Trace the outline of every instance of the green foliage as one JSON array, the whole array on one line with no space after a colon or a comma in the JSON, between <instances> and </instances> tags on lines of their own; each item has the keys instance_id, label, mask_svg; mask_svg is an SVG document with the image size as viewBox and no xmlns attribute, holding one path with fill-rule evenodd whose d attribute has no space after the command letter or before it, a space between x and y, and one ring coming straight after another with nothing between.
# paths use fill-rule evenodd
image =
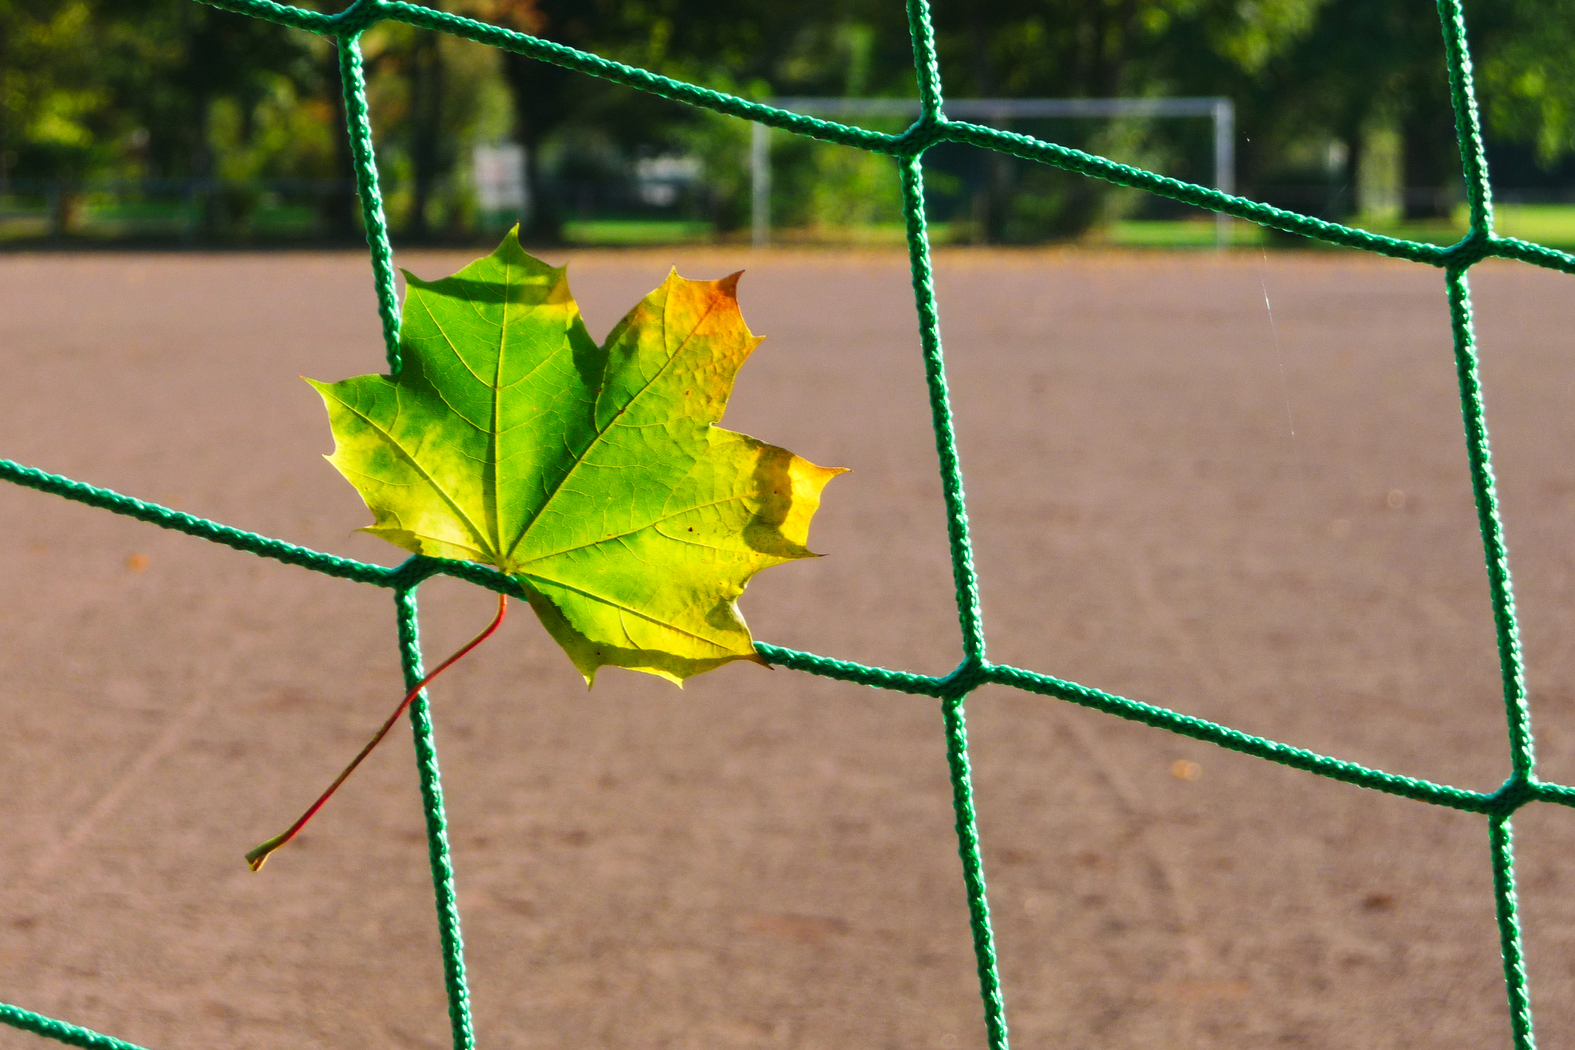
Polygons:
<instances>
[{"instance_id":1,"label":"green foliage","mask_svg":"<svg viewBox=\"0 0 1575 1050\"><path fill-rule=\"evenodd\" d=\"M1546 166L1575 151L1575 43L1575 6L1563 0L1510 0L1484 12L1481 20L1493 25L1492 44L1480 60L1480 83L1490 130L1509 140L1534 144L1538 159Z\"/></svg>"},{"instance_id":2,"label":"green foliage","mask_svg":"<svg viewBox=\"0 0 1575 1050\"><path fill-rule=\"evenodd\" d=\"M103 152L101 115L107 102L104 86L93 81L89 42L92 36L91 6L83 0L48 3L37 0L0 0L0 181L11 175L37 174L54 177L76 175L90 169Z\"/></svg>"},{"instance_id":3,"label":"green foliage","mask_svg":"<svg viewBox=\"0 0 1575 1050\"><path fill-rule=\"evenodd\" d=\"M895 164L889 158L843 146L775 133L772 142L772 216L777 225L808 230L824 237L841 238L855 233L859 227L898 224L902 218L900 178ZM864 123L880 130L900 131L902 126L873 120ZM741 204L748 205L747 195L741 194Z\"/></svg>"},{"instance_id":4,"label":"green foliage","mask_svg":"<svg viewBox=\"0 0 1575 1050\"><path fill-rule=\"evenodd\" d=\"M896 166L888 157L839 146L819 144L813 155L814 170L809 206L816 225L836 229L843 229L898 223L902 217L902 202L900 181Z\"/></svg>"},{"instance_id":5,"label":"green foliage","mask_svg":"<svg viewBox=\"0 0 1575 1050\"><path fill-rule=\"evenodd\" d=\"M161 176L214 176L220 172L214 135L218 106L230 107L232 145L252 150L261 127L280 123L279 111L296 108L298 101L324 89L315 59L326 50L326 43L278 26L178 0L96 0L94 46L98 53L97 78L110 92L114 122L141 143L122 157L130 169ZM312 168L290 168L287 161L283 173L295 174Z\"/></svg>"},{"instance_id":6,"label":"green foliage","mask_svg":"<svg viewBox=\"0 0 1575 1050\"><path fill-rule=\"evenodd\" d=\"M327 406L337 445L330 459L361 493L376 520L365 530L416 554L489 564L519 581L539 618L589 681L607 663L657 674L675 682L730 661L759 659L735 603L753 573L810 554L805 542L823 485L840 471L816 466L784 450L718 427L737 370L759 342L743 323L734 292L738 275L709 283L671 276L617 325L601 347L589 337L561 270L524 254L513 231L494 254L430 284L409 276L401 337L403 367L397 377L364 375L332 384L312 382Z\"/></svg>"},{"instance_id":7,"label":"green foliage","mask_svg":"<svg viewBox=\"0 0 1575 1050\"><path fill-rule=\"evenodd\" d=\"M937 41L945 81L951 96L1070 97L1155 96L1185 94L1240 94L1269 64L1309 31L1323 0L1280 0L1240 3L1230 0L1008 0L987 5L944 0L936 5ZM965 208L974 241L1025 242L1077 236L1119 214L1126 203L1109 186L995 158L981 158L970 182L971 201ZM1175 151L1163 128L1151 123L1124 121L1081 132L1068 144L1145 163L1154 152Z\"/></svg>"},{"instance_id":8,"label":"green foliage","mask_svg":"<svg viewBox=\"0 0 1575 1050\"><path fill-rule=\"evenodd\" d=\"M500 78L501 56L495 49L397 23L381 23L363 37L374 131L382 146L379 159L392 187L387 203L399 228L419 240L441 232L461 232L473 217L474 202L464 179L456 177L476 144L505 141L514 123L511 102Z\"/></svg>"},{"instance_id":9,"label":"green foliage","mask_svg":"<svg viewBox=\"0 0 1575 1050\"><path fill-rule=\"evenodd\" d=\"M1123 4L1088 0L1008 0L984 5L951 0L936 5L937 42L950 92L987 96L1106 97L1171 93L1175 84L1195 76L1199 69L1255 73L1309 30L1322 0L1126 0Z\"/></svg>"},{"instance_id":10,"label":"green foliage","mask_svg":"<svg viewBox=\"0 0 1575 1050\"><path fill-rule=\"evenodd\" d=\"M1388 198L1409 187L1403 213L1410 220L1446 220L1459 199L1459 159L1438 15L1432 4L1385 0L1325 0L1308 32L1232 92L1242 103L1240 118L1249 135L1244 153L1246 182L1262 187L1277 181L1313 182L1326 177L1333 185L1391 187L1377 201L1370 191L1346 202L1346 210L1385 211ZM1575 66L1567 60L1575 45L1575 6L1555 0L1477 0L1467 10L1480 101L1490 142L1535 144L1540 160L1548 164L1575 149ZM1320 175L1312 158L1331 155L1331 145L1346 159ZM1287 205L1304 206L1309 202L1286 200Z\"/></svg>"},{"instance_id":11,"label":"green foliage","mask_svg":"<svg viewBox=\"0 0 1575 1050\"><path fill-rule=\"evenodd\" d=\"M1290 206L1340 216L1413 187L1409 219L1443 218L1457 201L1457 160L1437 12L1427 0L1013 0L988 4L936 0L937 46L949 96L1229 95L1238 106L1240 187ZM356 233L347 148L334 51L325 40L177 0L0 0L0 178L74 179L101 175L217 178L233 183L266 178L338 179L344 190L322 200L322 229L342 238ZM637 158L684 153L703 163L705 192L668 219L708 222L725 233L748 223L747 127L547 64L384 22L364 37L372 107L394 228L414 238L465 236L475 223L466 172L472 145L513 139L525 145L532 201L526 239L558 241L575 210L569 193L586 161L624 182ZM759 98L777 95L912 96L914 87L903 5L882 0L828 0L811 8L754 0L731 2L724 17L698 0L446 0L438 6L711 87ZM1500 142L1530 144L1546 166L1575 151L1575 5L1560 0L1471 0L1472 47L1488 134ZM1077 234L1125 210L1105 186L979 162L964 176L957 216L978 241L1031 241ZM891 220L893 183L876 162L778 135L773 214L787 223L824 230ZM1090 127L1056 139L1176 173L1190 150L1171 122ZM207 233L243 235L256 225L259 200L235 190L206 203L201 225Z\"/></svg>"}]
</instances>

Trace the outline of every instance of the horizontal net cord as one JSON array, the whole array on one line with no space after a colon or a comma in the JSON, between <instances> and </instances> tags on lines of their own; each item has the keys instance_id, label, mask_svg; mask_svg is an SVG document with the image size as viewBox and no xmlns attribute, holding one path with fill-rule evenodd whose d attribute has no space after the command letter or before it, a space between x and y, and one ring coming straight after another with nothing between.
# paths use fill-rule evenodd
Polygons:
<instances>
[{"instance_id":1,"label":"horizontal net cord","mask_svg":"<svg viewBox=\"0 0 1575 1050\"><path fill-rule=\"evenodd\" d=\"M146 1050L141 1046L79 1026L58 1020L11 1005L0 1003L0 1023L66 1044L92 1050Z\"/></svg>"},{"instance_id":2,"label":"horizontal net cord","mask_svg":"<svg viewBox=\"0 0 1575 1050\"><path fill-rule=\"evenodd\" d=\"M1451 809L1484 814L1512 811L1533 800L1575 807L1575 788L1541 781L1512 778L1494 792L1480 792L1387 772L1252 734L1197 717L1044 674L1002 664L964 662L947 676L935 676L887 669L757 642L756 649L768 663L828 678L886 690L943 699L954 699L988 683L1062 700L1210 744L1361 787Z\"/></svg>"},{"instance_id":3,"label":"horizontal net cord","mask_svg":"<svg viewBox=\"0 0 1575 1050\"><path fill-rule=\"evenodd\" d=\"M1507 259L1521 261L1545 268L1575 274L1575 255L1517 238L1495 235L1490 239L1491 255Z\"/></svg>"},{"instance_id":4,"label":"horizontal net cord","mask_svg":"<svg viewBox=\"0 0 1575 1050\"><path fill-rule=\"evenodd\" d=\"M1346 782L1437 805L1476 812L1494 812L1497 796L1376 770L1080 684L1006 665L966 662L950 675L940 677L880 668L760 642L755 648L769 663L824 677L898 692L942 698L959 696L986 682L1062 699L1243 753ZM519 582L485 565L416 556L393 568L343 558L263 536L9 461L0 459L0 479L118 513L162 527L331 576L404 591L433 576L447 575L524 600L527 596ZM1533 781L1536 799L1575 807L1575 788Z\"/></svg>"},{"instance_id":5,"label":"horizontal net cord","mask_svg":"<svg viewBox=\"0 0 1575 1050\"><path fill-rule=\"evenodd\" d=\"M782 647L757 641L754 648L768 663L830 679L844 681L884 690L937 698L943 698L956 692L947 685L949 676L939 677L910 672L892 670Z\"/></svg>"},{"instance_id":6,"label":"horizontal net cord","mask_svg":"<svg viewBox=\"0 0 1575 1050\"><path fill-rule=\"evenodd\" d=\"M1226 748L1342 781L1433 804L1476 812L1492 812L1496 807L1495 796L1376 770L1080 684L1005 665L966 665L944 677L884 669L759 642L755 649L770 663L823 677L899 692L943 698L961 695L986 682L1059 698ZM527 594L517 581L484 565L416 556L393 568L346 559L249 532L5 460L0 460L0 478L230 547L328 575L395 589L408 589L435 575L449 575L523 600ZM1575 807L1575 788L1537 782L1537 799Z\"/></svg>"},{"instance_id":7,"label":"horizontal net cord","mask_svg":"<svg viewBox=\"0 0 1575 1050\"><path fill-rule=\"evenodd\" d=\"M397 570L344 558L221 524L207 519L16 463L0 458L0 479L25 487L52 494L250 553L306 568L328 575L386 587L395 586L393 575Z\"/></svg>"},{"instance_id":8,"label":"horizontal net cord","mask_svg":"<svg viewBox=\"0 0 1575 1050\"><path fill-rule=\"evenodd\" d=\"M331 576L392 589L410 588L435 575L445 575L463 579L493 591L522 599L528 598L522 586L511 577L479 563L414 556L392 568L329 554L244 530L42 470L0 458L0 479L140 520L160 527Z\"/></svg>"},{"instance_id":9,"label":"horizontal net cord","mask_svg":"<svg viewBox=\"0 0 1575 1050\"><path fill-rule=\"evenodd\" d=\"M357 35L374 22L386 20L439 31L513 52L683 103L844 145L884 153L899 153L898 137L793 112L668 77L507 28L413 4L362 0L332 17L266 0L199 0L212 7L244 14L326 35Z\"/></svg>"},{"instance_id":10,"label":"horizontal net cord","mask_svg":"<svg viewBox=\"0 0 1575 1050\"><path fill-rule=\"evenodd\" d=\"M984 671L987 681L1060 699L1231 750L1357 786L1452 809L1481 813L1495 813L1537 800L1575 806L1575 789L1512 778L1493 793L1478 792L1375 769L1240 731L1210 721L1038 673L1004 665L992 665Z\"/></svg>"},{"instance_id":11,"label":"horizontal net cord","mask_svg":"<svg viewBox=\"0 0 1575 1050\"><path fill-rule=\"evenodd\" d=\"M1025 135L965 122L947 122L938 134L941 139L978 146L1146 192L1315 240L1444 268L1465 268L1487 257L1496 256L1575 274L1575 255L1516 239L1473 230L1458 242L1447 247L1382 235L1308 216L1170 177Z\"/></svg>"},{"instance_id":12,"label":"horizontal net cord","mask_svg":"<svg viewBox=\"0 0 1575 1050\"><path fill-rule=\"evenodd\" d=\"M1534 779L1529 786L1539 800L1567 806L1575 807L1575 787L1546 782Z\"/></svg>"},{"instance_id":13,"label":"horizontal net cord","mask_svg":"<svg viewBox=\"0 0 1575 1050\"><path fill-rule=\"evenodd\" d=\"M351 30L352 23L347 18L353 10L367 6L358 3L337 14L328 14L270 0L198 0L210 6L323 35L334 35ZM365 23L355 23L363 27Z\"/></svg>"}]
</instances>

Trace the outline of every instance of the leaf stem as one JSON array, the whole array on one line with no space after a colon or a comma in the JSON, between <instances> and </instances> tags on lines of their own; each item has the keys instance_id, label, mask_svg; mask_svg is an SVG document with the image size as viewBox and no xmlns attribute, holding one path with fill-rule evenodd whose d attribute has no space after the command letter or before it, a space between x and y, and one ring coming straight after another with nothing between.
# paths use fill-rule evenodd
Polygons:
<instances>
[{"instance_id":1,"label":"leaf stem","mask_svg":"<svg viewBox=\"0 0 1575 1050\"><path fill-rule=\"evenodd\" d=\"M431 681L493 634L503 622L507 608L507 595L500 593L498 597L498 609L495 617L485 629L412 687L395 710L371 739L318 799L284 832L265 842L246 854L246 860L253 871L259 871L269 856L296 836L386 735L416 697Z\"/></svg>"}]
</instances>

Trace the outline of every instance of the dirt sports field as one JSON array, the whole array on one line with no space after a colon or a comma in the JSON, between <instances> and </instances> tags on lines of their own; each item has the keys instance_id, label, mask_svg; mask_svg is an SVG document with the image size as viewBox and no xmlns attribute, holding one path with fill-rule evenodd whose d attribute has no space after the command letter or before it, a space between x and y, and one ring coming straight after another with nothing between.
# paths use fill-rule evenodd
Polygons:
<instances>
[{"instance_id":1,"label":"dirt sports field","mask_svg":"<svg viewBox=\"0 0 1575 1050\"><path fill-rule=\"evenodd\" d=\"M939 287L992 656L1390 770L1490 790L1509 769L1487 593L1469 491L1441 274L1429 268L1341 255L941 255ZM391 594L289 568L30 491L0 485L0 837L0 999L166 1050L444 1048L450 1039L409 735L393 736L298 842L254 876L241 859L313 798L399 698ZM523 607L502 633L437 686L434 700L481 1048L961 1049L984 1045L936 702L737 664L677 688L613 670L590 693ZM1508 1047L1484 820L1325 781L1045 699L989 688L969 701L985 855L1016 1048ZM354 491L319 457L331 444L321 405L297 374L329 379L382 369L382 349L363 255L0 258L0 455L335 553L393 562L400 552L352 531L368 518ZM740 297L763 346L742 374L727 423L852 473L833 482L811 541L827 558L765 572L742 602L759 639L897 668L944 673L960 656L909 279L901 255L749 254L677 255L688 277L747 267ZM1489 411L1524 628L1543 776L1575 783L1575 279L1493 263L1474 271ZM1545 1048L1575 1048L1575 812L1537 805L1516 820L1538 1035ZM675 261L670 253L581 254L572 257L572 285L597 338ZM442 579L422 589L429 661L485 624L491 596ZM409 255L403 263L428 278L453 271L463 256ZM5 1029L4 1050L47 1045Z\"/></svg>"}]
</instances>

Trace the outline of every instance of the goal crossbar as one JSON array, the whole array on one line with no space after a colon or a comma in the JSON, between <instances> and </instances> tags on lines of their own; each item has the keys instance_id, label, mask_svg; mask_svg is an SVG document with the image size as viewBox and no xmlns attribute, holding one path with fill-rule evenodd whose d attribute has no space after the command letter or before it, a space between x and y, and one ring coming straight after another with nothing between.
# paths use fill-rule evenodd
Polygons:
<instances>
[{"instance_id":1,"label":"goal crossbar","mask_svg":"<svg viewBox=\"0 0 1575 1050\"><path fill-rule=\"evenodd\" d=\"M1210 117L1213 131L1214 187L1225 194L1234 193L1234 102L1226 96L1199 97L1087 98L976 98L945 101L944 112L946 116L999 122L1015 119L1145 117ZM848 117L881 116L919 117L922 103L917 99L881 98L787 97L766 100L776 108L809 115ZM770 244L770 127L756 122L752 126L750 155L752 243L758 247ZM1216 211L1216 246L1225 247L1229 238L1229 216Z\"/></svg>"}]
</instances>

